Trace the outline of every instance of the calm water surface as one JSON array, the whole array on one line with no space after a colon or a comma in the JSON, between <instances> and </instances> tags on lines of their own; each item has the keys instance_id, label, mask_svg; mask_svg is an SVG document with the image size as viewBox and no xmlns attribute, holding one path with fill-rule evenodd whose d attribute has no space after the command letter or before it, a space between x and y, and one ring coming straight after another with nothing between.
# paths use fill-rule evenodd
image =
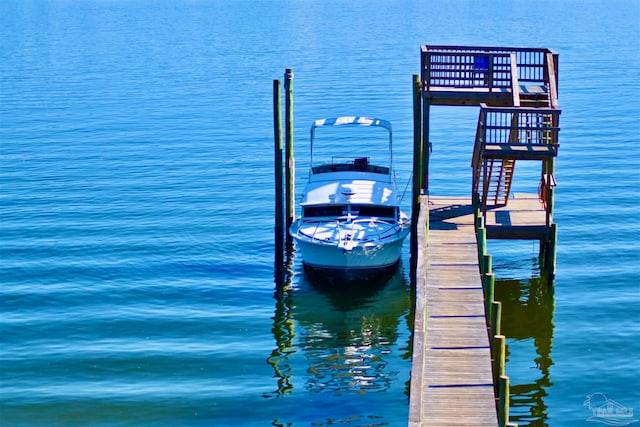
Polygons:
<instances>
[{"instance_id":1,"label":"calm water surface","mask_svg":"<svg viewBox=\"0 0 640 427\"><path fill-rule=\"evenodd\" d=\"M530 242L490 243L509 348L507 371L512 383L512 419L524 426L586 426L592 410L583 405L587 396L599 392L625 406L640 411L640 206L640 107L640 3L634 0L499 1L490 3L466 1L235 1L4 0L0 8L0 426L216 425L277 426L405 426L411 361L411 318L407 252L396 277L375 289L319 290L308 283L296 258L284 293L273 292L272 81L293 67L298 188L303 186L309 126L313 119L346 113L384 117L394 123L396 169L401 189L411 177L411 75L419 71L419 45L442 44L552 47L560 53L561 150L557 165L558 274L554 293L538 280L537 245ZM432 109L432 193L468 195L470 180L469 167L477 109ZM516 191L535 191L526 178L538 172L524 167Z\"/></svg>"}]
</instances>

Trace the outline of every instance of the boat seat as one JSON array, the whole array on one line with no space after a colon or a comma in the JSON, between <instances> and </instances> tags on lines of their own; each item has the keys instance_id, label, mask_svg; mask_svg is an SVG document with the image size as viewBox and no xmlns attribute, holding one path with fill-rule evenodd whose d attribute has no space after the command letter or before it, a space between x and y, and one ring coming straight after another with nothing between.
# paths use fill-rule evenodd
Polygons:
<instances>
[{"instance_id":1,"label":"boat seat","mask_svg":"<svg viewBox=\"0 0 640 427\"><path fill-rule=\"evenodd\" d=\"M354 159L354 169L357 170L362 171L367 170L369 163L368 164L368 160L367 156L362 158L358 158Z\"/></svg>"}]
</instances>

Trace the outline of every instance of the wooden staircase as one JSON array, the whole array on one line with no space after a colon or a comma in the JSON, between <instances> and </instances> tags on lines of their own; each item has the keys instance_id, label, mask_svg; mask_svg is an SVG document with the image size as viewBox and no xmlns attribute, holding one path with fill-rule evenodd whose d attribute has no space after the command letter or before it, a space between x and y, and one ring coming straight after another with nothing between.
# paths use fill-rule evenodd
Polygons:
<instances>
[{"instance_id":1,"label":"wooden staircase","mask_svg":"<svg viewBox=\"0 0 640 427\"><path fill-rule=\"evenodd\" d=\"M509 197L515 165L515 159L499 159L491 158L486 161L482 168L476 168L476 176L474 182L477 183L477 188L474 188L474 192L478 193L481 185L482 192L485 196L485 203L497 206L506 206ZM484 179L485 173L484 168L489 169L486 172L487 180Z\"/></svg>"},{"instance_id":2,"label":"wooden staircase","mask_svg":"<svg viewBox=\"0 0 640 427\"><path fill-rule=\"evenodd\" d=\"M536 160L545 162L557 156L559 129L558 125L560 110L552 108L528 107L491 107L481 103L472 163L473 171L473 193L478 195L484 213L488 206L506 206L509 199L515 168L516 160ZM543 182L554 182L551 168L543 166Z\"/></svg>"}]
</instances>

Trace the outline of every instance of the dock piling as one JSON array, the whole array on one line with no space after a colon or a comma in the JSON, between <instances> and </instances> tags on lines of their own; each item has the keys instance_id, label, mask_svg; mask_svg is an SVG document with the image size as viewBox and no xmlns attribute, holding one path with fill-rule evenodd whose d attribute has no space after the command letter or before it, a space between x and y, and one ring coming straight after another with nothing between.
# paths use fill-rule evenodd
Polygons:
<instances>
[{"instance_id":1,"label":"dock piling","mask_svg":"<svg viewBox=\"0 0 640 427\"><path fill-rule=\"evenodd\" d=\"M482 278L485 300L485 310L487 325L490 326L493 315L493 304L494 300L495 288L495 277L492 272L488 272L483 274Z\"/></svg>"},{"instance_id":2,"label":"dock piling","mask_svg":"<svg viewBox=\"0 0 640 427\"><path fill-rule=\"evenodd\" d=\"M496 388L496 395L500 396L499 395L499 378L505 374L506 346L506 337L503 335L495 335L493 338L493 346L492 346L494 361L494 372L493 370L494 378L494 385Z\"/></svg>"},{"instance_id":3,"label":"dock piling","mask_svg":"<svg viewBox=\"0 0 640 427\"><path fill-rule=\"evenodd\" d=\"M418 220L420 212L420 198L422 194L422 168L423 144L421 123L421 87L419 75L413 75L413 138L413 167L412 204L411 225L412 229L410 237L411 270L412 274L411 281L415 284L415 273L417 263L418 249L418 233L417 229L419 222Z\"/></svg>"},{"instance_id":4,"label":"dock piling","mask_svg":"<svg viewBox=\"0 0 640 427\"><path fill-rule=\"evenodd\" d=\"M498 378L499 383L498 404L498 413L499 427L505 427L509 419L510 392L510 380L508 376L503 375Z\"/></svg>"},{"instance_id":5,"label":"dock piling","mask_svg":"<svg viewBox=\"0 0 640 427\"><path fill-rule=\"evenodd\" d=\"M490 325L490 336L495 336L501 334L501 325L502 307L502 303L499 301L493 301L492 304L491 316Z\"/></svg>"},{"instance_id":6,"label":"dock piling","mask_svg":"<svg viewBox=\"0 0 640 427\"><path fill-rule=\"evenodd\" d=\"M281 286L284 281L284 252L285 230L284 224L283 165L282 121L281 108L281 82L278 80L273 80L273 87L274 142L274 167L275 189L275 221L274 230L275 242L274 265L276 286Z\"/></svg>"},{"instance_id":7,"label":"dock piling","mask_svg":"<svg viewBox=\"0 0 640 427\"><path fill-rule=\"evenodd\" d=\"M285 138L286 142L285 155L286 159L285 168L285 177L286 219L285 230L288 230L294 220L295 212L294 198L295 196L295 189L294 185L295 175L294 145L293 130L293 82L294 74L292 69L287 68L284 76L285 98ZM287 252L291 251L293 247L293 239L286 231L286 238Z\"/></svg>"}]
</instances>

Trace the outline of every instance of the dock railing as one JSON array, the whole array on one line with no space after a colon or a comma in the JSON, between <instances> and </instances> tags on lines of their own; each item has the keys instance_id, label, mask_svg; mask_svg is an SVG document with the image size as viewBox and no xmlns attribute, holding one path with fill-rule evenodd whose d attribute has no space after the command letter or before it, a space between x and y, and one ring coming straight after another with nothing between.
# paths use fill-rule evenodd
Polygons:
<instances>
[{"instance_id":1,"label":"dock railing","mask_svg":"<svg viewBox=\"0 0 640 427\"><path fill-rule=\"evenodd\" d=\"M533 146L546 146L549 155L556 156L559 145L559 116L562 110L550 108L498 107L490 107L485 104L480 104L480 108L476 134L476 139L472 159L472 166L475 170L479 166L486 146L490 145L496 149L501 149L506 157L510 152L514 155L523 156L529 155L533 157L545 155L532 150L517 152L510 150L519 147L526 148L533 148ZM477 190L475 183L473 188Z\"/></svg>"},{"instance_id":2,"label":"dock railing","mask_svg":"<svg viewBox=\"0 0 640 427\"><path fill-rule=\"evenodd\" d=\"M520 83L541 84L548 84L550 79L554 79L557 85L557 53L550 49L542 48L481 47L430 45L422 45L421 52L422 82L426 91L433 87L472 88L482 87L489 88L510 88L512 83L511 72L512 67L511 54L515 54L515 63L517 67L517 78Z\"/></svg>"},{"instance_id":3,"label":"dock railing","mask_svg":"<svg viewBox=\"0 0 640 427\"><path fill-rule=\"evenodd\" d=\"M486 211L489 189L492 184L503 189L505 202L508 197L513 173L513 163L517 160L538 160L545 161L556 156L558 151L559 121L560 109L552 108L496 107L491 107L481 103L471 167L473 171L472 194L479 194L483 210ZM552 200L548 192L553 190L555 183L552 169L545 167L541 180L541 201ZM500 174L495 176L493 160L501 161L503 166L508 161L512 163L508 170L504 167L498 170Z\"/></svg>"}]
</instances>

